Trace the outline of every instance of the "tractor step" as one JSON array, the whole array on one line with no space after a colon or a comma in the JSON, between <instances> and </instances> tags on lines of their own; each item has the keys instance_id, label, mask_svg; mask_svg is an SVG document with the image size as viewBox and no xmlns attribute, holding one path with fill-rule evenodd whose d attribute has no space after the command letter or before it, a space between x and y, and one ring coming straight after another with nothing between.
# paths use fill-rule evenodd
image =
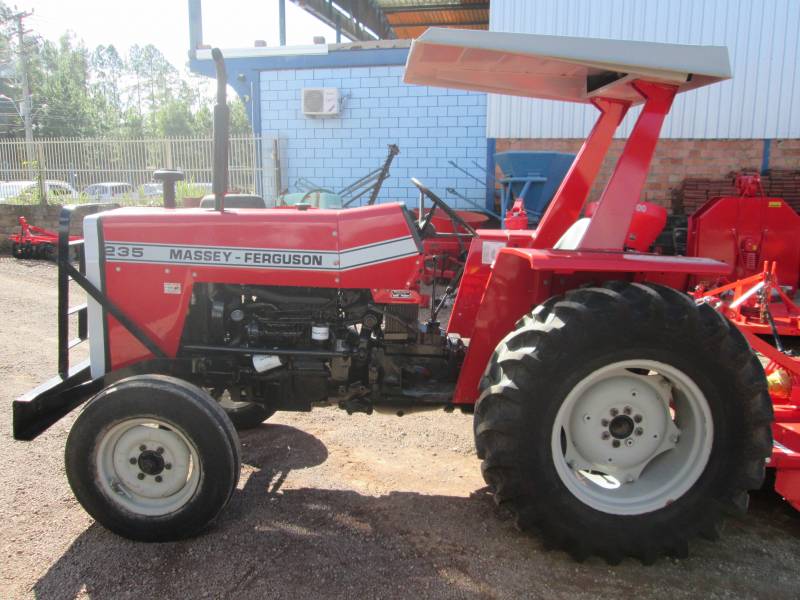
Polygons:
<instances>
[{"instance_id":1,"label":"tractor step","mask_svg":"<svg viewBox=\"0 0 800 600\"><path fill-rule=\"evenodd\" d=\"M70 315L80 313L80 311L85 310L87 309L88 305L87 303L83 303L72 307L70 308L69 309L67 314Z\"/></svg>"}]
</instances>

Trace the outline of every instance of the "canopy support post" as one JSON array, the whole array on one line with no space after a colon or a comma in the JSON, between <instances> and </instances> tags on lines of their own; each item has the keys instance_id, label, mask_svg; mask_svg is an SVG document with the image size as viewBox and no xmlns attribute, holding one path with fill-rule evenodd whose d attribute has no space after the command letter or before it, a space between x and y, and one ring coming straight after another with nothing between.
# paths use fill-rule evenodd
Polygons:
<instances>
[{"instance_id":1,"label":"canopy support post","mask_svg":"<svg viewBox=\"0 0 800 600\"><path fill-rule=\"evenodd\" d=\"M601 112L593 128L580 150L537 227L533 247L538 248L552 248L565 232L577 219L606 156L612 140L613 135L630 106L630 102L603 98L597 98L591 102Z\"/></svg>"},{"instance_id":2,"label":"canopy support post","mask_svg":"<svg viewBox=\"0 0 800 600\"><path fill-rule=\"evenodd\" d=\"M584 236L578 245L578 249L612 250L619 251L624 249L627 234L636 206L639 202L663 122L671 107L674 97L679 90L677 86L637 80L630 84L646 101L606 187Z\"/></svg>"}]
</instances>

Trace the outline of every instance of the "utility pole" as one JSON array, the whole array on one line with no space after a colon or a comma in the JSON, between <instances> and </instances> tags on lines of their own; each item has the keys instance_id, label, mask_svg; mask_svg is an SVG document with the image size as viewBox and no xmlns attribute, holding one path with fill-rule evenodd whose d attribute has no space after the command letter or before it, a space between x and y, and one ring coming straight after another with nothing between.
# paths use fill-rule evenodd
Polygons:
<instances>
[{"instance_id":1,"label":"utility pole","mask_svg":"<svg viewBox=\"0 0 800 600\"><path fill-rule=\"evenodd\" d=\"M33 14L32 12L19 12L11 16L16 22L16 30L18 41L21 78L23 96L21 104L21 114L24 123L26 144L26 156L30 173L33 173L32 166L34 161L33 142L31 97L28 73L29 66L28 61L27 49L24 36L28 32L24 29L23 20ZM43 193L42 189L39 193Z\"/></svg>"}]
</instances>

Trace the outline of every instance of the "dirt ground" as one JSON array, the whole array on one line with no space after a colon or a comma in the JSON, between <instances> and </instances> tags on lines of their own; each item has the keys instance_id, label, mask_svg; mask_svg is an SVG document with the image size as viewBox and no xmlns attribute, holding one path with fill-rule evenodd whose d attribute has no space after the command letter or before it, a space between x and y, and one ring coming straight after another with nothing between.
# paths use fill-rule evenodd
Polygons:
<instances>
[{"instance_id":1,"label":"dirt ground","mask_svg":"<svg viewBox=\"0 0 800 600\"><path fill-rule=\"evenodd\" d=\"M64 442L74 415L64 419L32 443L11 440L11 400L55 373L55 267L50 264L1 258L0 265L0 375L3 381L0 417L0 598L340 598L690 598L797 598L800 588L800 517L770 492L757 494L747 519L729 522L721 542L694 541L688 560L663 559L650 568L630 559L613 568L595 558L579 565L562 553L546 551L539 540L519 533L487 495L474 454L469 416L436 412L401 417L355 415L350 417L334 408L303 414L281 413L257 430L242 435L243 469L238 491L217 523L202 537L178 543L142 544L119 538L94 523L73 498L63 471Z\"/></svg>"}]
</instances>

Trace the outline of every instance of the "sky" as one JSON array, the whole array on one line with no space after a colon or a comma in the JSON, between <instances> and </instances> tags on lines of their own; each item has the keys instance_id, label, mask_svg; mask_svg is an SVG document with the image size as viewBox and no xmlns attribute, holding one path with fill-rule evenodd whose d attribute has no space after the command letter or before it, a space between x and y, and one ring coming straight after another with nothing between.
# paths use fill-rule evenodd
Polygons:
<instances>
[{"instance_id":1,"label":"sky","mask_svg":"<svg viewBox=\"0 0 800 600\"><path fill-rule=\"evenodd\" d=\"M123 56L132 45L154 44L172 64L183 71L186 63L189 44L187 0L5 0L6 4L21 11L33 11L33 16L26 20L28 28L47 39L57 41L66 30L71 31L91 49L100 44L113 44ZM278 0L202 0L203 32L204 43L223 48L252 47L257 39L267 40L268 46L279 46ZM311 44L314 36L324 36L329 43L335 42L335 32L292 2L286 0L287 45Z\"/></svg>"}]
</instances>

